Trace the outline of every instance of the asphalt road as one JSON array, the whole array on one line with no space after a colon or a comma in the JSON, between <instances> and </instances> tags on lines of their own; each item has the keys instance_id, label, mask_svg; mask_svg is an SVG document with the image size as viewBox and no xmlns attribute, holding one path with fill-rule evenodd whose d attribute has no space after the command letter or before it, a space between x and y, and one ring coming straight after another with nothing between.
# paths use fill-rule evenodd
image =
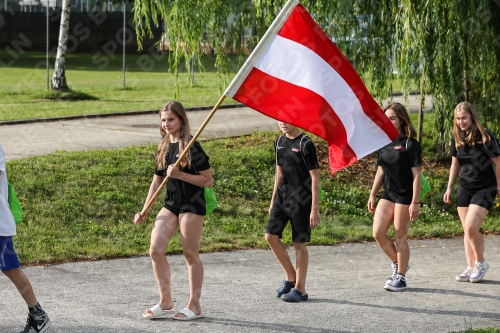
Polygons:
<instances>
[{"instance_id":1,"label":"asphalt road","mask_svg":"<svg viewBox=\"0 0 500 333\"><path fill-rule=\"evenodd\" d=\"M149 257L60 264L45 267L37 266L24 268L40 301L51 317L53 325L49 332L132 332L304 332L308 333L347 332L446 332L500 325L500 236L487 236L485 255L491 267L484 280L479 283L457 283L454 278L465 266L465 257L461 239L411 241L411 270L407 273L408 290L400 293L388 292L382 288L390 272L390 262L375 243L364 243L309 247L310 263L307 284L309 301L297 304L284 303L273 296L284 275L270 250L251 250L201 254L205 268L205 280L201 303L205 318L189 322L181 322L168 318L148 321L141 318L142 311L158 302L158 294ZM159 141L158 115L111 117L0 126L0 142L8 159L47 154L60 150L108 149ZM276 128L276 121L247 108L219 110L203 134L204 138L237 135ZM19 332L24 325L27 309L14 286L2 275L0 279L0 333ZM187 271L182 255L167 256L172 268L172 289L177 309L182 309L188 301ZM194 129L202 123L209 111L198 111L188 113Z\"/></svg>"},{"instance_id":2,"label":"asphalt road","mask_svg":"<svg viewBox=\"0 0 500 333\"><path fill-rule=\"evenodd\" d=\"M94 148L99 149L109 149L137 145L144 145L152 142L156 143L160 140L158 114L144 113L137 115L97 117L82 118L71 120L44 119L15 124L0 121L0 141L7 161L34 155L45 155L59 150L74 151L82 151ZM218 109L200 137L202 139L249 134L265 130L277 129L277 121L247 107ZM209 114L210 110L188 112L192 135L199 128ZM411 113L418 111L419 96L410 96L407 106ZM430 110L433 100L428 96L425 103L425 110ZM394 96L394 101L404 102L402 96Z\"/></svg>"},{"instance_id":3,"label":"asphalt road","mask_svg":"<svg viewBox=\"0 0 500 333\"><path fill-rule=\"evenodd\" d=\"M41 303L54 321L50 332L68 333L72 332L95 333L99 332L134 333L159 332L257 332L303 332L307 333L346 332L446 332L500 325L500 282L498 275L500 264L500 237L487 235L485 255L491 266L484 280L479 283L459 283L453 279L464 267L465 262L462 241L458 239L410 241L411 253L411 268L407 274L408 288L405 292L388 292L382 288L390 272L390 262L374 243L343 244L332 246L309 246L310 262L307 283L309 299L306 303L285 303L274 296L274 291L281 283L284 275L270 250L251 250L201 254L206 272L201 302L205 318L189 322L181 322L168 318L149 321L141 318L142 311L158 302L157 289L149 257L60 264L46 267L28 267L24 270L32 282ZM24 323L27 309L14 287L6 277L0 276L0 333L19 332ZM172 271L172 290L177 309L182 309L188 302L187 270L182 255L168 256Z\"/></svg>"}]
</instances>

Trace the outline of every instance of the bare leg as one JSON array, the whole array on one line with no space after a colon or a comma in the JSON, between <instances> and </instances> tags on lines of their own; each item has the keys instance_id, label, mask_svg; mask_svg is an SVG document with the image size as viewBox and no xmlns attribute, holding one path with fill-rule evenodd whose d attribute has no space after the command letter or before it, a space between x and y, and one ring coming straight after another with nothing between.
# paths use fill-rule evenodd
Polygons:
<instances>
[{"instance_id":1,"label":"bare leg","mask_svg":"<svg viewBox=\"0 0 500 333\"><path fill-rule=\"evenodd\" d=\"M151 243L149 252L152 260L153 269L159 290L160 298L159 306L164 310L172 309L174 306L171 293L170 267L165 254L166 249L178 226L178 217L174 214L165 208L162 208L159 213L155 221L151 236ZM147 312L151 313L148 309Z\"/></svg>"},{"instance_id":2,"label":"bare leg","mask_svg":"<svg viewBox=\"0 0 500 333\"><path fill-rule=\"evenodd\" d=\"M380 199L375 211L373 226L373 236L377 242L379 246L389 258L393 262L398 262L397 252L396 248L392 239L387 236L387 232L392 221L394 217L394 208L395 204L385 199Z\"/></svg>"},{"instance_id":3,"label":"bare leg","mask_svg":"<svg viewBox=\"0 0 500 333\"><path fill-rule=\"evenodd\" d=\"M308 251L305 243L299 243L293 242L296 253L296 281L295 288L302 292L302 294L306 294L305 284L308 266Z\"/></svg>"},{"instance_id":4,"label":"bare leg","mask_svg":"<svg viewBox=\"0 0 500 333\"><path fill-rule=\"evenodd\" d=\"M474 261L483 262L484 260L484 235L480 232L480 228L484 220L488 213L488 210L480 206L471 203L468 210L463 224L464 230L464 234L466 234L471 248L474 256ZM475 267L473 265L469 267Z\"/></svg>"},{"instance_id":5,"label":"bare leg","mask_svg":"<svg viewBox=\"0 0 500 333\"><path fill-rule=\"evenodd\" d=\"M277 235L267 234L265 234L265 239L271 248L276 258L281 265L284 271L285 275L287 281L292 282L296 282L296 271L291 261L286 248L281 241Z\"/></svg>"},{"instance_id":6,"label":"bare leg","mask_svg":"<svg viewBox=\"0 0 500 333\"><path fill-rule=\"evenodd\" d=\"M14 268L6 271L2 271L14 284L23 298L29 308L33 307L38 304L38 302L35 295L31 284L29 280L22 270L22 269L18 268Z\"/></svg>"},{"instance_id":7,"label":"bare leg","mask_svg":"<svg viewBox=\"0 0 500 333\"><path fill-rule=\"evenodd\" d=\"M470 242L468 234L465 231L465 222L469 207L457 207L457 209L464 231L464 246L466 257L468 267L474 267L475 261L475 255Z\"/></svg>"},{"instance_id":8,"label":"bare leg","mask_svg":"<svg viewBox=\"0 0 500 333\"><path fill-rule=\"evenodd\" d=\"M179 216L179 221L181 236L181 241L183 249L184 257L188 267L188 271L190 288L190 298L186 307L192 311L198 316L201 312L200 300L204 274L204 268L199 256L200 243L202 231L204 216L198 215L191 213L184 213ZM185 317L185 315L178 313L175 317Z\"/></svg>"},{"instance_id":9,"label":"bare leg","mask_svg":"<svg viewBox=\"0 0 500 333\"><path fill-rule=\"evenodd\" d=\"M407 236L411 223L409 212L409 205L396 204L394 211L394 237L396 245L397 253L398 269L398 273L405 275L409 261L410 255L410 251L407 240Z\"/></svg>"}]
</instances>

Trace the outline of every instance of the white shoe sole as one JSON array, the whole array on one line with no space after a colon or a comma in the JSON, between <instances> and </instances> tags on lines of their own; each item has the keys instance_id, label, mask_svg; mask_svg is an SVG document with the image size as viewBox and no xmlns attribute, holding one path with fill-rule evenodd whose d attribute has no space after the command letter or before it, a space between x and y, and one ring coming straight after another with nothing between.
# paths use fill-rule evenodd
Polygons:
<instances>
[{"instance_id":1,"label":"white shoe sole","mask_svg":"<svg viewBox=\"0 0 500 333\"><path fill-rule=\"evenodd\" d=\"M484 275L479 278L477 278L473 279L472 277L468 280L472 283L476 283L480 281L484 278L485 274L482 274Z\"/></svg>"},{"instance_id":2,"label":"white shoe sole","mask_svg":"<svg viewBox=\"0 0 500 333\"><path fill-rule=\"evenodd\" d=\"M461 278L457 276L455 279L456 281L461 282L468 282L470 281L470 277L468 278Z\"/></svg>"},{"instance_id":3,"label":"white shoe sole","mask_svg":"<svg viewBox=\"0 0 500 333\"><path fill-rule=\"evenodd\" d=\"M398 288L388 285L384 287L385 289L389 291L393 291L397 292L406 290L408 288L406 287Z\"/></svg>"}]
</instances>

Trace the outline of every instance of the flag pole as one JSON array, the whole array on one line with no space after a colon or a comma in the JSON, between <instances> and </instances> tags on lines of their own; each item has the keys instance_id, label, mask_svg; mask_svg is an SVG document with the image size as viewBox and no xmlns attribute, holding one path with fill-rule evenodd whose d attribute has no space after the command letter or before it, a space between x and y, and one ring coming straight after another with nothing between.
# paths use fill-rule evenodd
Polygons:
<instances>
[{"instance_id":1,"label":"flag pole","mask_svg":"<svg viewBox=\"0 0 500 333\"><path fill-rule=\"evenodd\" d=\"M193 145L196 141L199 136L213 116L224 100L227 95L223 94L210 113L200 127L180 156L174 165L174 168L179 166L180 163ZM162 190L165 185L170 178L170 176L166 176L148 203L141 212L141 217L148 213L151 208L156 201Z\"/></svg>"}]
</instances>

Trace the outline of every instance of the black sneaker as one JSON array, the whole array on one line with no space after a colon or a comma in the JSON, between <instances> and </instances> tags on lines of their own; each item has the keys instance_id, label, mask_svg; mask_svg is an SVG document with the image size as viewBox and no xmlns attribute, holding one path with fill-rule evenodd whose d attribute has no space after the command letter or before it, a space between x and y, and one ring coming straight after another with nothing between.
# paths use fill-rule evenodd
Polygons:
<instances>
[{"instance_id":1,"label":"black sneaker","mask_svg":"<svg viewBox=\"0 0 500 333\"><path fill-rule=\"evenodd\" d=\"M384 286L384 288L386 288L388 284L392 282L398 273L398 263L396 262L392 263L391 262L392 273L393 274L389 277ZM408 264L407 267L407 272L410 268L410 264Z\"/></svg>"},{"instance_id":2,"label":"black sneaker","mask_svg":"<svg viewBox=\"0 0 500 333\"><path fill-rule=\"evenodd\" d=\"M48 330L48 329L51 325L51 323L50 319L45 311L44 311L40 314L29 313L26 325L24 329L21 333L42 333Z\"/></svg>"},{"instance_id":3,"label":"black sneaker","mask_svg":"<svg viewBox=\"0 0 500 333\"><path fill-rule=\"evenodd\" d=\"M407 287L406 281L404 276L398 273L394 279L391 282L387 283L385 287L383 287L387 290L394 291L402 291L406 289Z\"/></svg>"},{"instance_id":4,"label":"black sneaker","mask_svg":"<svg viewBox=\"0 0 500 333\"><path fill-rule=\"evenodd\" d=\"M289 293L292 288L295 287L295 282L290 282L286 280L283 280L283 282L281 286L277 289L275 294L277 298L278 297L281 297L281 295Z\"/></svg>"}]
</instances>

